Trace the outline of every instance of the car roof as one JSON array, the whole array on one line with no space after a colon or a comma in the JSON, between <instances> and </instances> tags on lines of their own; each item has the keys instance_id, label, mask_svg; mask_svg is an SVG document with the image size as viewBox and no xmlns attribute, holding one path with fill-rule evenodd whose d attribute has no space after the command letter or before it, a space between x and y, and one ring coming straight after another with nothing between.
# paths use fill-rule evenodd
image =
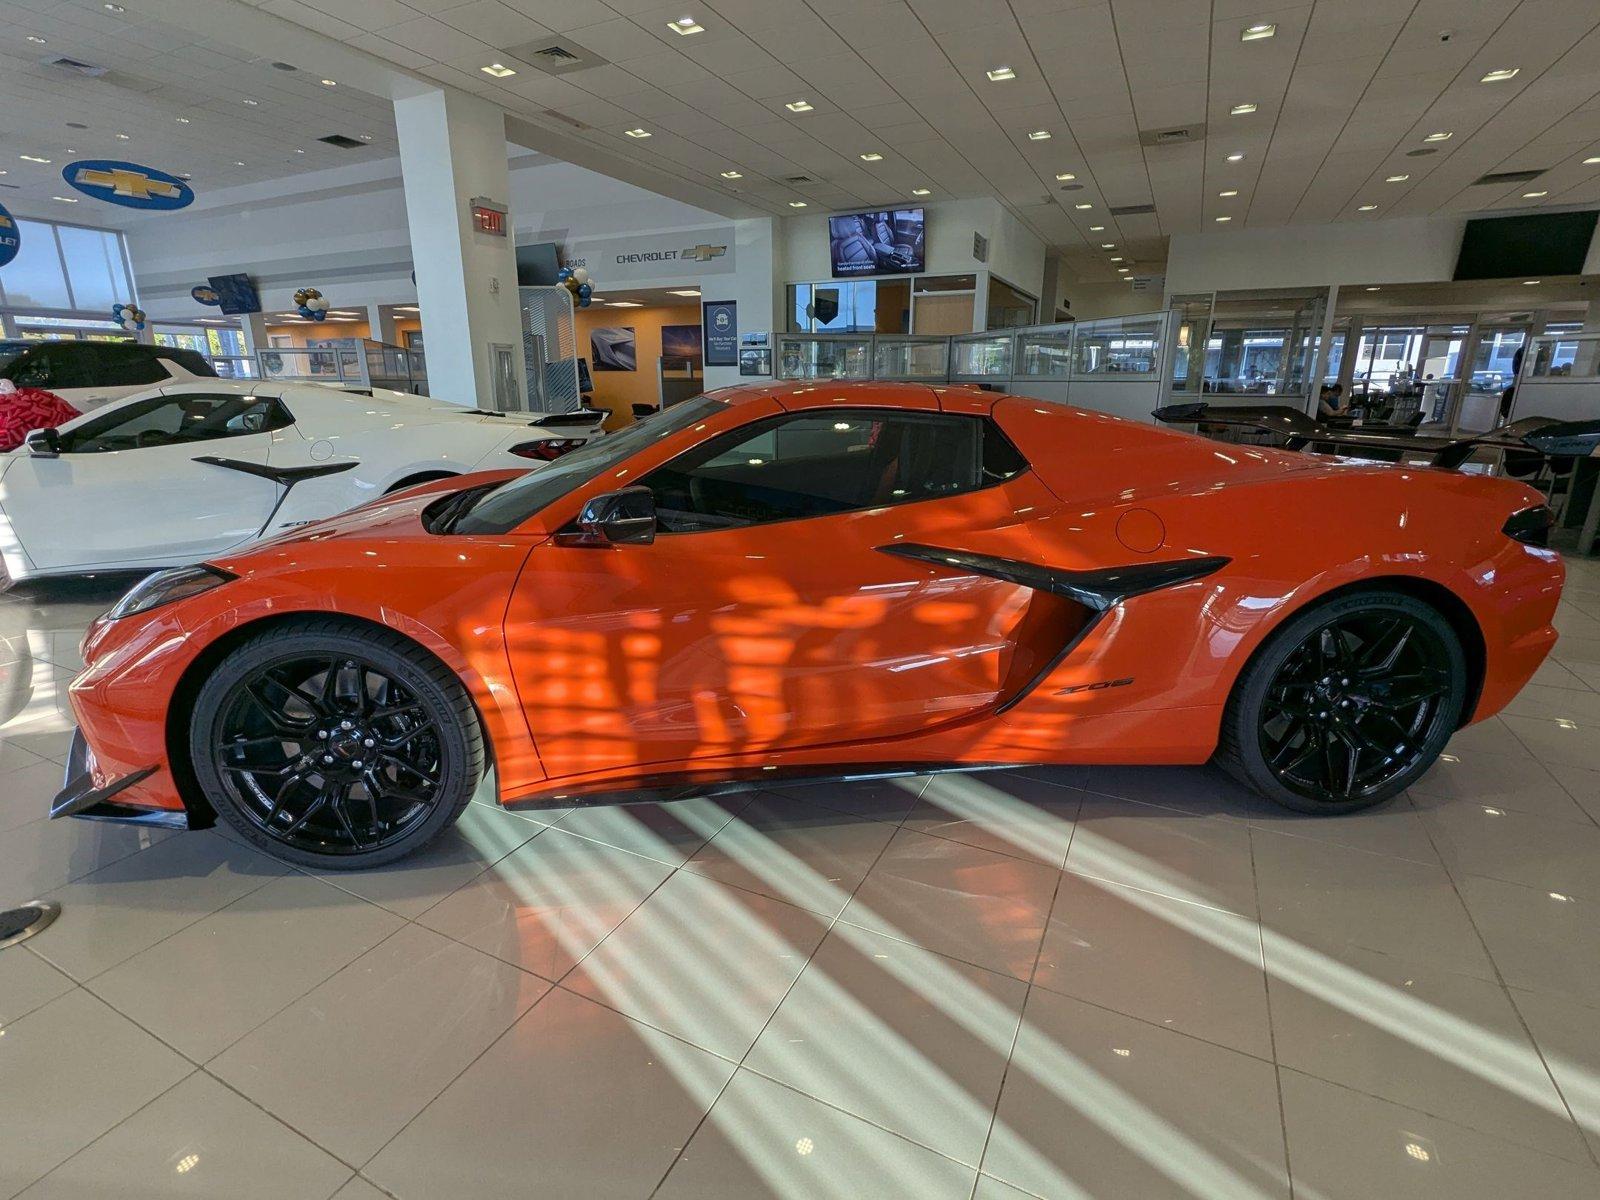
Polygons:
<instances>
[{"instance_id":1,"label":"car roof","mask_svg":"<svg viewBox=\"0 0 1600 1200\"><path fill-rule=\"evenodd\" d=\"M931 407L970 414L988 412L1002 395L970 384L930 384L906 382L819 379L813 380L742 384L709 393L729 405L768 399L784 402L803 401L808 405L827 404L902 407L927 410Z\"/></svg>"}]
</instances>

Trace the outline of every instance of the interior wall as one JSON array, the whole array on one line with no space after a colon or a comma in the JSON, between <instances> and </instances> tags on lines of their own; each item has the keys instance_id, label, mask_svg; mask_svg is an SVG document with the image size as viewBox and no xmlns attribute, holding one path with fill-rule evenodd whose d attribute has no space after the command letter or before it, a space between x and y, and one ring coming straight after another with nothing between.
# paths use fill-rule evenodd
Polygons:
<instances>
[{"instance_id":1,"label":"interior wall","mask_svg":"<svg viewBox=\"0 0 1600 1200\"><path fill-rule=\"evenodd\" d=\"M1064 279L1059 286L1058 301L1070 301L1072 317L1081 320L1148 313L1159 309L1162 305L1161 293L1154 291L1135 291L1133 286L1125 282L1079 283Z\"/></svg>"},{"instance_id":2,"label":"interior wall","mask_svg":"<svg viewBox=\"0 0 1600 1200\"><path fill-rule=\"evenodd\" d=\"M632 403L655 404L659 402L657 362L662 353L662 326L667 325L701 325L701 310L697 302L626 309L595 307L577 310L576 324L580 353L589 360L595 389L593 400L596 407L610 410L613 415L605 423L607 429L614 429L632 422ZM636 332L637 371L596 371L590 345L590 332L597 327L633 327Z\"/></svg>"}]
</instances>

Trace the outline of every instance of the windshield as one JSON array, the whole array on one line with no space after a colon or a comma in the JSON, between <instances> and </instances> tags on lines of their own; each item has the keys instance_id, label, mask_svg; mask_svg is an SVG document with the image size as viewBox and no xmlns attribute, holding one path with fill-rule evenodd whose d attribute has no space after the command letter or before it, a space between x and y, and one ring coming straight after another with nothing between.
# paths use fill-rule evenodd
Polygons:
<instances>
[{"instance_id":1,"label":"windshield","mask_svg":"<svg viewBox=\"0 0 1600 1200\"><path fill-rule=\"evenodd\" d=\"M701 395L637 422L618 433L601 437L555 461L482 496L452 523L451 532L467 534L502 534L510 531L554 501L576 490L646 447L724 409L726 402Z\"/></svg>"}]
</instances>

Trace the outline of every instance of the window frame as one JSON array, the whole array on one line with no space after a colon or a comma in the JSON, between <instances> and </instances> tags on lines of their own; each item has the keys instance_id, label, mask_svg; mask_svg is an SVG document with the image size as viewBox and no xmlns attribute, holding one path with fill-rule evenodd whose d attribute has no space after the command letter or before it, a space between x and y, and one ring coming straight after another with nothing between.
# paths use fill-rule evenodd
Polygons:
<instances>
[{"instance_id":1,"label":"window frame","mask_svg":"<svg viewBox=\"0 0 1600 1200\"><path fill-rule=\"evenodd\" d=\"M686 456L703 454L723 443L711 458L747 440L791 422L809 419L894 419L927 424L977 422L979 430L978 461L981 476L987 448L986 437L997 437L1022 466L1010 475L943 495L909 496L822 513L798 515L716 528L673 530L657 527L658 538L735 532L803 521L819 520L974 495L1011 482L1033 471L1033 465L991 415L864 405L841 405L800 408L770 415L713 436L650 469L633 486L649 487L651 477L667 470Z\"/></svg>"}]
</instances>

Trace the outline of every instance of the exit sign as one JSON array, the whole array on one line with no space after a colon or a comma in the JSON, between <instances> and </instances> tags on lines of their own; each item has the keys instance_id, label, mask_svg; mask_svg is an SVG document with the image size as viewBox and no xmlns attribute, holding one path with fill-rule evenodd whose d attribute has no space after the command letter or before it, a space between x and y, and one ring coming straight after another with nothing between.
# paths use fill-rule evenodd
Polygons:
<instances>
[{"instance_id":1,"label":"exit sign","mask_svg":"<svg viewBox=\"0 0 1600 1200\"><path fill-rule=\"evenodd\" d=\"M474 228L479 232L505 238L508 210L507 206L483 197L471 198L470 204Z\"/></svg>"}]
</instances>

